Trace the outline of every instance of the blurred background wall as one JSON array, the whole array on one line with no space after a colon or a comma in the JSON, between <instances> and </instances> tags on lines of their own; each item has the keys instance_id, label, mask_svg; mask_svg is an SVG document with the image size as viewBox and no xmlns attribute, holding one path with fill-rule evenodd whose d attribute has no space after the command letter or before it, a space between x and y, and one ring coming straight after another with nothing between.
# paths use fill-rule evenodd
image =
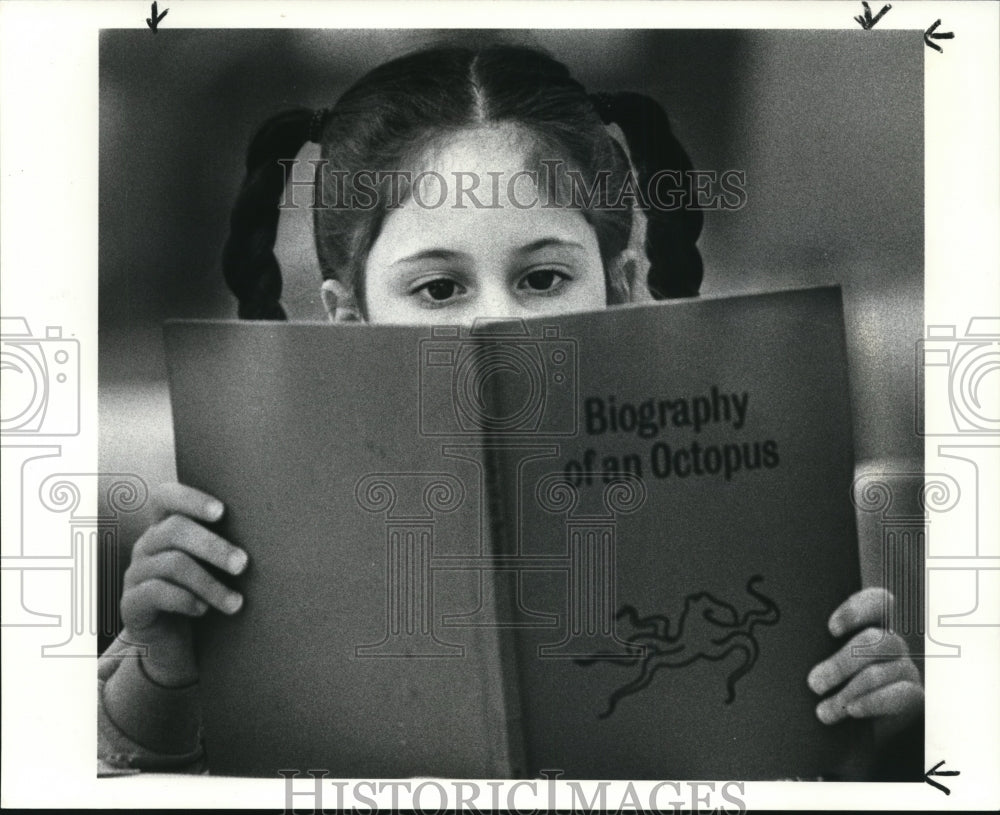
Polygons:
<instances>
[{"instance_id":1,"label":"blurred background wall","mask_svg":"<svg viewBox=\"0 0 1000 815\"><path fill-rule=\"evenodd\" d=\"M160 326L169 317L235 317L235 306L222 281L219 262L231 204L241 183L245 150L256 127L271 114L289 106L328 107L359 75L389 58L444 38L461 42L497 38L542 46L566 63L588 90L636 90L654 95L666 108L697 169L746 171L747 205L738 211L708 212L700 246L706 265L703 295L717 295L838 282L844 289L857 457L868 468L921 468L922 446L913 429L915 343L923 332L923 46L919 32L724 31L529 31L521 32L168 30L153 38L145 30L105 30L100 45L100 470L141 475L150 485L175 478ZM292 319L322 319L309 212L305 208L284 213L276 251L285 271L285 303ZM130 545L146 522L140 517L122 519L123 569Z\"/></svg>"}]
</instances>

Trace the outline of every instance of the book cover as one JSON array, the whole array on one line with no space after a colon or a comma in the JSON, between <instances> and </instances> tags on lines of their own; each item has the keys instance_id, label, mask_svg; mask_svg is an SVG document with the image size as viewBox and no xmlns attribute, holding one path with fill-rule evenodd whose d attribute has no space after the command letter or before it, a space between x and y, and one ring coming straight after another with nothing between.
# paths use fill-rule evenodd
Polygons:
<instances>
[{"instance_id":1,"label":"book cover","mask_svg":"<svg viewBox=\"0 0 1000 815\"><path fill-rule=\"evenodd\" d=\"M434 328L179 322L166 327L179 478L227 502L221 533L250 552L251 566L238 582L247 602L236 618L212 615L197 627L206 747L213 774L275 775L279 769L323 767L340 776L519 777L557 769L574 778L861 778L868 726L854 721L828 729L817 721L805 678L810 668L838 647L825 628L828 615L860 585L854 515L848 494L854 469L840 290L829 288L641 307L536 320Z\"/></svg>"},{"instance_id":2,"label":"book cover","mask_svg":"<svg viewBox=\"0 0 1000 815\"><path fill-rule=\"evenodd\" d=\"M847 366L839 288L690 302L567 318L559 323L560 338L578 358L576 434L552 443L551 456L493 438L508 532L502 537L519 571L516 592L518 670L527 766L534 773L554 767L575 778L804 779L861 779L868 755L868 722L849 721L832 728L819 723L805 676L839 647L825 625L832 611L860 586L855 514L849 498L854 466ZM501 415L513 415L521 396L505 386L494 393Z\"/></svg>"},{"instance_id":3,"label":"book cover","mask_svg":"<svg viewBox=\"0 0 1000 815\"><path fill-rule=\"evenodd\" d=\"M444 632L431 615L460 614L484 602L477 573L439 574L442 559L481 555L479 450L469 445L464 458L442 459L438 440L419 435L419 354L426 330L317 324L192 322L167 324L166 334L179 480L223 499L227 509L217 531L249 552L249 567L237 580L218 575L244 593L244 608L234 617L211 613L196 626L205 746L212 774L276 777L279 769L324 768L344 777L404 777L416 775L503 777L514 773L501 675L498 631L482 627Z\"/></svg>"}]
</instances>

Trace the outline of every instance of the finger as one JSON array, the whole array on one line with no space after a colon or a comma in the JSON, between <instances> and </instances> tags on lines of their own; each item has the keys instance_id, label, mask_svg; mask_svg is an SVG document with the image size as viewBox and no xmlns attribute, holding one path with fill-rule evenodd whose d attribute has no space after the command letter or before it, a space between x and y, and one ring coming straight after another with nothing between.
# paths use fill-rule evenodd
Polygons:
<instances>
[{"instance_id":1,"label":"finger","mask_svg":"<svg viewBox=\"0 0 1000 815\"><path fill-rule=\"evenodd\" d=\"M174 482L159 485L153 492L152 501L156 519L160 520L174 514L182 514L209 523L218 521L224 513L224 506L221 501L199 490L179 483Z\"/></svg>"},{"instance_id":2,"label":"finger","mask_svg":"<svg viewBox=\"0 0 1000 815\"><path fill-rule=\"evenodd\" d=\"M829 630L836 638L868 626L885 626L890 618L895 600L891 592L881 587L869 587L853 594L832 613L828 622Z\"/></svg>"},{"instance_id":3,"label":"finger","mask_svg":"<svg viewBox=\"0 0 1000 815\"><path fill-rule=\"evenodd\" d=\"M123 593L121 604L122 619L126 627L134 631L139 631L152 625L161 612L166 612L191 616L199 616L207 611L208 605L186 589L161 579L153 579L134 586Z\"/></svg>"},{"instance_id":4,"label":"finger","mask_svg":"<svg viewBox=\"0 0 1000 815\"><path fill-rule=\"evenodd\" d=\"M807 678L808 685L816 693L822 695L843 682L876 660L894 659L908 655L908 648L900 636L883 628L869 627L855 635L831 657L813 668ZM865 648L864 655L853 654L855 648Z\"/></svg>"},{"instance_id":5,"label":"finger","mask_svg":"<svg viewBox=\"0 0 1000 815\"><path fill-rule=\"evenodd\" d=\"M894 660L869 664L852 678L850 682L838 693L820 703L816 708L817 718L828 724L836 722L848 715L852 704L881 689L902 682L908 682L920 685L919 673L911 659L898 659Z\"/></svg>"},{"instance_id":6,"label":"finger","mask_svg":"<svg viewBox=\"0 0 1000 815\"><path fill-rule=\"evenodd\" d=\"M852 702L846 710L852 718L862 718L888 715L911 714L918 712L924 703L924 689L918 682L901 681L878 689Z\"/></svg>"},{"instance_id":7,"label":"finger","mask_svg":"<svg viewBox=\"0 0 1000 815\"><path fill-rule=\"evenodd\" d=\"M235 613L242 606L242 596L224 585L195 560L183 552L176 549L171 549L143 559L127 572L125 578L125 586L129 588L151 580L164 580L188 590L210 605L227 614Z\"/></svg>"},{"instance_id":8,"label":"finger","mask_svg":"<svg viewBox=\"0 0 1000 815\"><path fill-rule=\"evenodd\" d=\"M133 552L133 562L170 549L178 549L235 575L241 573L248 563L248 557L245 551L237 547L190 518L182 515L172 515L149 529L137 543Z\"/></svg>"}]
</instances>

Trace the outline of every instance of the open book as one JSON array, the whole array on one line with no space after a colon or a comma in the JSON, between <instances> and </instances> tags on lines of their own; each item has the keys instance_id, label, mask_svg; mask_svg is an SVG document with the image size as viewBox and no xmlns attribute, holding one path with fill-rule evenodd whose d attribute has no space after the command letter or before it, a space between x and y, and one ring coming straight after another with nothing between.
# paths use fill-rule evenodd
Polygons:
<instances>
[{"instance_id":1,"label":"open book","mask_svg":"<svg viewBox=\"0 0 1000 815\"><path fill-rule=\"evenodd\" d=\"M854 511L849 497L854 465L840 290L825 288L657 305L465 328L173 321L166 329L179 479L226 502L220 533L250 552L250 568L236 583L247 599L238 616L211 614L197 628L206 749L212 773L276 776L278 769L326 769L340 777L518 777L561 769L568 778L858 778L866 757L868 731L864 723L819 724L806 673L838 646L825 627L830 612L860 586Z\"/></svg>"}]
</instances>

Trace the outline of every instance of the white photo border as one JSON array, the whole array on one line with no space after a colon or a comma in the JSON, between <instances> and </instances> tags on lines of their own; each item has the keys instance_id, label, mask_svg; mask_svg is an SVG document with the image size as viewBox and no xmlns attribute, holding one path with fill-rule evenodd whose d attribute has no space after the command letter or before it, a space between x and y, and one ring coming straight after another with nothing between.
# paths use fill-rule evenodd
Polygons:
<instances>
[{"instance_id":1,"label":"white photo border","mask_svg":"<svg viewBox=\"0 0 1000 815\"><path fill-rule=\"evenodd\" d=\"M72 471L93 473L97 468L97 372L98 32L105 28L145 28L148 2L29 2L0 2L0 262L4 316L23 316L31 326L63 326L63 337L80 343L80 432L51 442ZM1000 5L986 2L897 2L879 28L924 30L938 18L955 39L943 42L944 53L925 50L925 326L955 326L960 337L972 318L1000 315L1000 193L998 99ZM95 661L87 659L40 659L37 632L29 628L3 628L3 806L200 807L283 808L286 792L284 780L147 775L104 779L95 778ZM861 30L853 17L863 11L860 2L449 2L353 3L160 0L164 28L380 28L389 20L394 28L720 28ZM962 659L926 659L927 712L926 763L962 773L942 780L951 790L947 796L928 784L745 782L740 796L749 808L950 809L994 808L1000 800L998 737L1000 730L1000 670L996 610L986 609L991 624L950 629L951 641L962 643ZM979 568L981 602L998 596L999 563L996 503L980 500L978 514L946 519L931 534L977 536L985 547L973 564L956 557L941 559L942 585L964 586L957 574ZM987 466L979 470L979 496L999 495L997 436L957 441L986 449ZM949 467L940 448L947 440L926 438L925 471ZM520 809L549 806L547 787L540 784L535 801L523 786L515 798ZM966 599L944 607L932 593L930 616L962 613ZM4 556L18 523L5 511ZM568 789L559 788L556 805L569 806ZM488 789L477 805L489 808ZM373 796L388 807L389 793ZM16 496L3 505L21 509ZM609 803L623 800L609 791Z\"/></svg>"}]
</instances>

